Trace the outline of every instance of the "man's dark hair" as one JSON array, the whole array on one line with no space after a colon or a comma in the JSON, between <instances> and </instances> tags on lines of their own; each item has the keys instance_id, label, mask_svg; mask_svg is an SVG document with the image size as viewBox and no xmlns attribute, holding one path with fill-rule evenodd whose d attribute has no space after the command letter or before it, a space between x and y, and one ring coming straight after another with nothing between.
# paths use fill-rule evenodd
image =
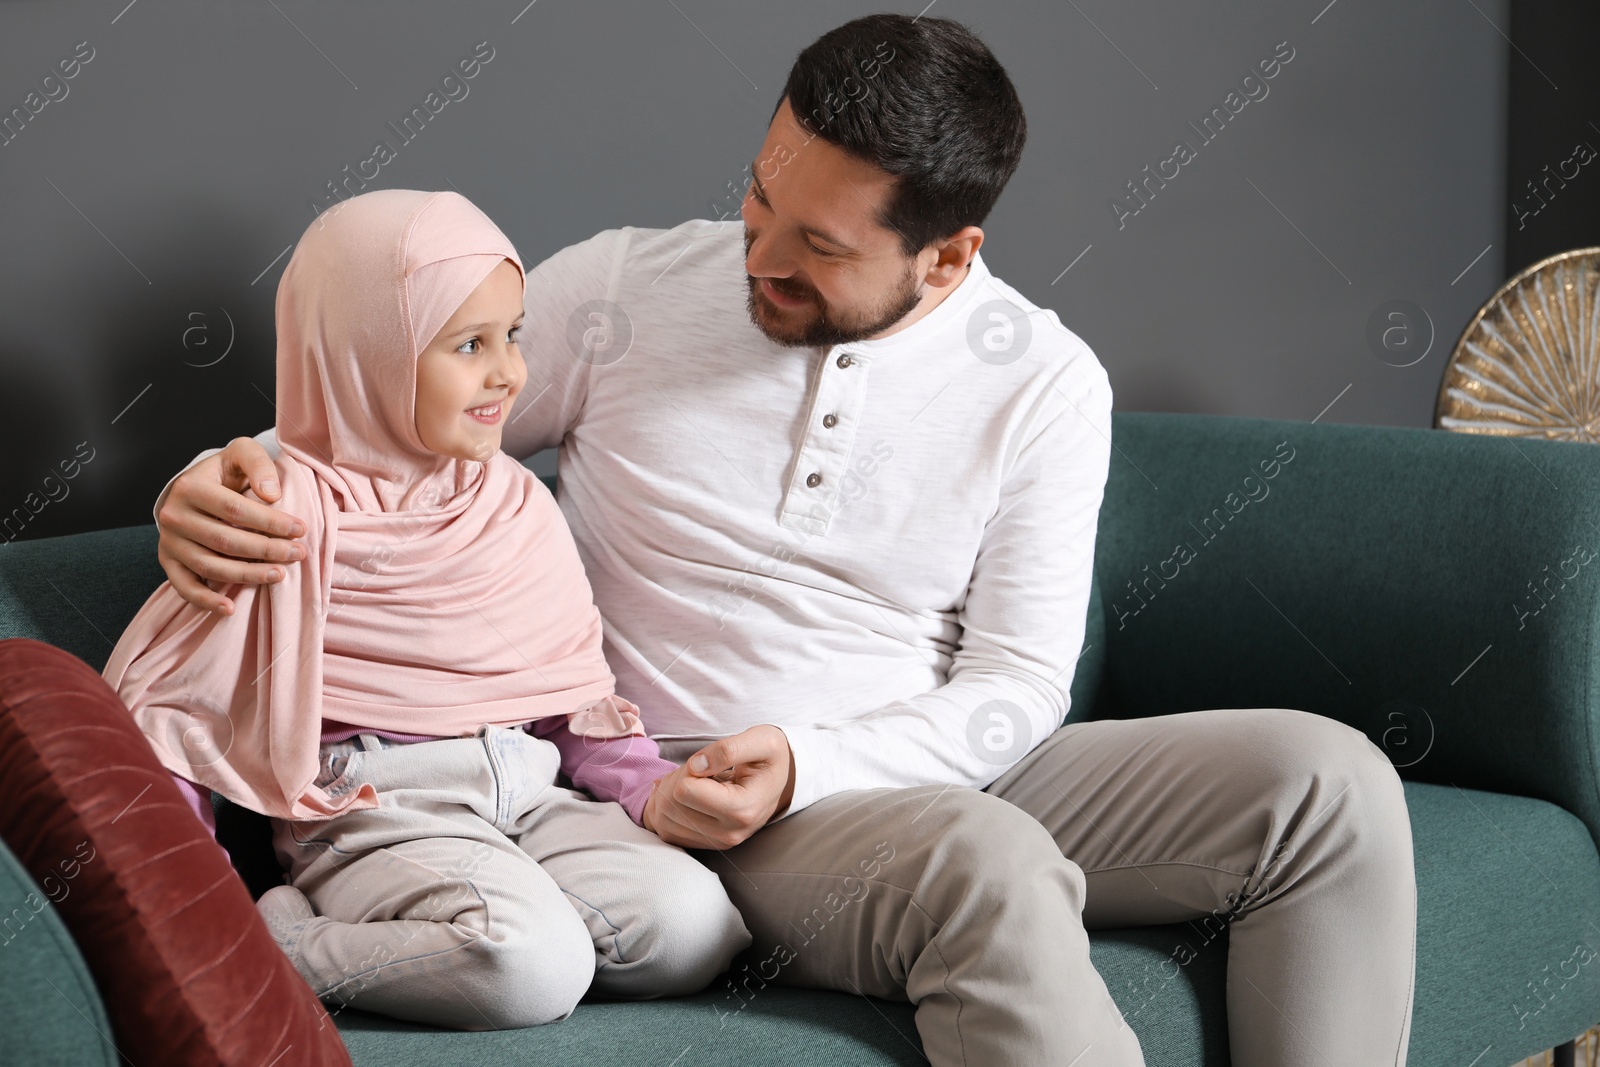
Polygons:
<instances>
[{"instance_id":1,"label":"man's dark hair","mask_svg":"<svg viewBox=\"0 0 1600 1067\"><path fill-rule=\"evenodd\" d=\"M987 47L969 29L952 20L881 13L856 19L822 35L797 56L773 115L787 98L798 122L811 133L898 178L879 221L898 232L906 255L914 255L933 241L984 221L1019 163L1026 137L1026 123L1020 100L1006 72Z\"/></svg>"}]
</instances>

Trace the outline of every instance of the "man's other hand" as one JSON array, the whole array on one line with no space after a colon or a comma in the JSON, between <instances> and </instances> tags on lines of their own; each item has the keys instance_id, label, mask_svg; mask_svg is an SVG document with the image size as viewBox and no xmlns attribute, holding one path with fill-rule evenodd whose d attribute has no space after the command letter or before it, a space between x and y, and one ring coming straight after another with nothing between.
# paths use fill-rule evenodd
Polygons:
<instances>
[{"instance_id":1,"label":"man's other hand","mask_svg":"<svg viewBox=\"0 0 1600 1067\"><path fill-rule=\"evenodd\" d=\"M765 723L705 746L674 772L657 781L642 815L644 825L667 842L687 848L729 849L747 839L789 806L795 784L792 753L782 729Z\"/></svg>"}]
</instances>

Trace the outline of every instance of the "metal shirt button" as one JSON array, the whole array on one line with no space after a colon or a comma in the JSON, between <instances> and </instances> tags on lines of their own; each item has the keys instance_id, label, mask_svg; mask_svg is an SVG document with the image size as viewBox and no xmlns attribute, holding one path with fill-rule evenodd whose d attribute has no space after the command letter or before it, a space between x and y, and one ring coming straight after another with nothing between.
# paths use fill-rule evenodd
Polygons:
<instances>
[{"instance_id":1,"label":"metal shirt button","mask_svg":"<svg viewBox=\"0 0 1600 1067\"><path fill-rule=\"evenodd\" d=\"M829 413L824 416L822 421L824 426L828 428L835 426L838 420L835 414Z\"/></svg>"},{"instance_id":2,"label":"metal shirt button","mask_svg":"<svg viewBox=\"0 0 1600 1067\"><path fill-rule=\"evenodd\" d=\"M837 366L841 368L848 368L854 361L852 356L848 353L841 353L836 360Z\"/></svg>"},{"instance_id":3,"label":"metal shirt button","mask_svg":"<svg viewBox=\"0 0 1600 1067\"><path fill-rule=\"evenodd\" d=\"M807 476L806 482L807 486L813 488L819 485L822 480L820 473L814 472Z\"/></svg>"}]
</instances>

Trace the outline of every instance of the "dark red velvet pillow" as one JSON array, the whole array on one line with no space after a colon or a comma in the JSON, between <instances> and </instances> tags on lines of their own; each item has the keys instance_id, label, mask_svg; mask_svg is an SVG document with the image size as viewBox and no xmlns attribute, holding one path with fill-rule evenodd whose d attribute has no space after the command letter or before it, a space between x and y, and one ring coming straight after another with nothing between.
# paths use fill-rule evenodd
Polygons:
<instances>
[{"instance_id":1,"label":"dark red velvet pillow","mask_svg":"<svg viewBox=\"0 0 1600 1067\"><path fill-rule=\"evenodd\" d=\"M56 906L94 975L123 1057L135 1064L350 1065L349 1055L325 1010L274 942L222 848L205 831L116 694L90 666L65 651L31 639L0 639L0 835Z\"/></svg>"}]
</instances>

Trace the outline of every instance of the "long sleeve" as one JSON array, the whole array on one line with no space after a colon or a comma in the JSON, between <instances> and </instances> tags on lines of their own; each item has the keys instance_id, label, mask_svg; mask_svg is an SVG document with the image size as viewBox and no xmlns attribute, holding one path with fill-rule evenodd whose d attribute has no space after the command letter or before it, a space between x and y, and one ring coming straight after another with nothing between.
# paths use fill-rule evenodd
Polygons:
<instances>
[{"instance_id":1,"label":"long sleeve","mask_svg":"<svg viewBox=\"0 0 1600 1067\"><path fill-rule=\"evenodd\" d=\"M1088 373L1063 373L1044 391L1001 486L996 508L985 526L959 619L963 631L944 686L848 720L783 726L794 756L796 785L786 816L841 790L951 783L983 788L1049 736L1065 720L1074 668L1084 640L1099 509L1109 466L1111 391L1103 370L1095 363Z\"/></svg>"},{"instance_id":2,"label":"long sleeve","mask_svg":"<svg viewBox=\"0 0 1600 1067\"><path fill-rule=\"evenodd\" d=\"M530 732L555 744L561 755L562 770L577 788L601 801L617 801L636 824L642 825L643 810L656 781L677 769L679 765L661 757L656 742L647 736L637 735L609 738L590 738L568 730L568 716L552 716L532 722Z\"/></svg>"},{"instance_id":3,"label":"long sleeve","mask_svg":"<svg viewBox=\"0 0 1600 1067\"><path fill-rule=\"evenodd\" d=\"M216 826L214 810L212 804L210 791L203 788L176 774L171 775L184 797L213 838L216 838Z\"/></svg>"}]
</instances>

